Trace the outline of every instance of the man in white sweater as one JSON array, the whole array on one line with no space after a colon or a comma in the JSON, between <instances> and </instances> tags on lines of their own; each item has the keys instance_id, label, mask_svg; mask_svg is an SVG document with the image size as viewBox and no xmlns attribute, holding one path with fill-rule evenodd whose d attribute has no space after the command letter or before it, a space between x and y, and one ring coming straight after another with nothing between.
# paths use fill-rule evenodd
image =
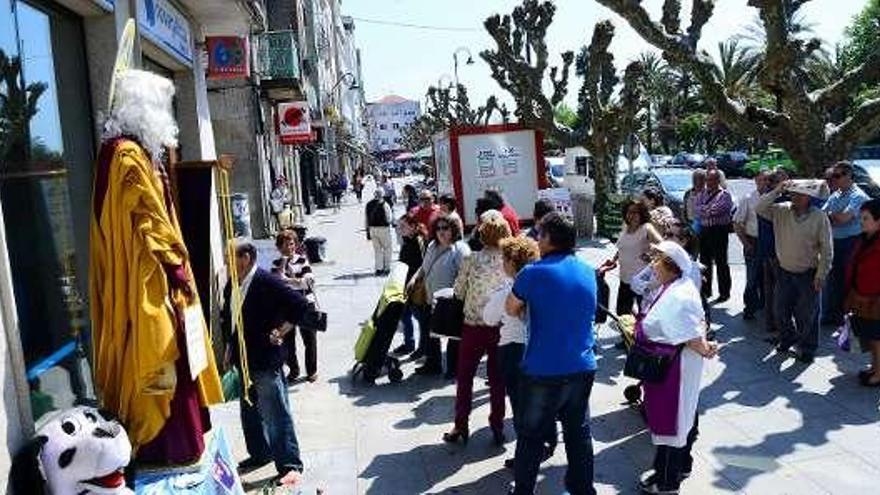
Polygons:
<instances>
[{"instance_id":1,"label":"man in white sweater","mask_svg":"<svg viewBox=\"0 0 880 495\"><path fill-rule=\"evenodd\" d=\"M819 181L786 181L759 199L756 209L757 214L773 222L776 254L779 262L775 304L775 314L780 333L777 351L787 353L792 346L797 345L797 360L808 364L812 362L818 345L819 325L819 295L831 266L833 251L830 222L821 210L811 206L811 197L822 198L827 195L827 188ZM784 192L789 192L791 202L773 203Z\"/></svg>"}]
</instances>

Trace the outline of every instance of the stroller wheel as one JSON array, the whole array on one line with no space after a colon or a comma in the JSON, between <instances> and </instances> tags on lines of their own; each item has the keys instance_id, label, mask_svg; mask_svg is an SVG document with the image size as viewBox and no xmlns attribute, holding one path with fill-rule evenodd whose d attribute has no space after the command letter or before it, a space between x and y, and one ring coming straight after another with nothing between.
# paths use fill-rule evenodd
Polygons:
<instances>
[{"instance_id":1,"label":"stroller wheel","mask_svg":"<svg viewBox=\"0 0 880 495\"><path fill-rule=\"evenodd\" d=\"M636 384L625 387L623 394L628 403L632 405L638 404L640 402L642 393L640 384Z\"/></svg>"},{"instance_id":2,"label":"stroller wheel","mask_svg":"<svg viewBox=\"0 0 880 495\"><path fill-rule=\"evenodd\" d=\"M402 381L403 377L403 371L396 367L388 370L388 375L390 382L394 383L398 383Z\"/></svg>"}]
</instances>

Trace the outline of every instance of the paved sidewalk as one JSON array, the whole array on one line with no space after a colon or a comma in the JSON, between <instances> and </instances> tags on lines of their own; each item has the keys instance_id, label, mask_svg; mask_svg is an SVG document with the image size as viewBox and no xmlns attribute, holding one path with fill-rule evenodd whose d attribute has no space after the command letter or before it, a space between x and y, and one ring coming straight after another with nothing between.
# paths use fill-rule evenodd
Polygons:
<instances>
[{"instance_id":1,"label":"paved sidewalk","mask_svg":"<svg viewBox=\"0 0 880 495\"><path fill-rule=\"evenodd\" d=\"M319 336L319 381L290 386L292 408L310 482L324 489L325 494L409 495L426 493L503 494L512 477L503 467L503 460L513 454L513 426L508 423L508 442L503 450L492 447L488 422L488 390L481 377L475 381L475 407L471 419L472 439L467 447L444 445L440 436L451 427L455 392L452 382L411 376L414 364L406 363L404 383L391 384L383 377L372 387L352 382L347 373L353 363L353 345L359 333L359 323L372 313L382 282L373 276L372 250L363 232L361 207L351 197L340 213L321 211L310 219L310 234L327 237L329 262L315 266L321 305L330 315L328 333ZM741 304L732 301L713 310L719 324L720 358L707 364L701 401L700 436L695 446L696 462L693 476L683 484L682 493L812 494L817 493L855 494L875 492L880 481L880 433L877 390L859 387L853 375L864 358L836 352L826 328L817 362L808 367L775 354L765 338L760 320L747 324L741 320ZM613 345L618 338L606 328L600 327L600 367L591 398L597 490L601 493L635 493L635 479L649 464L654 450L639 414L623 404L622 387L632 382L620 374L624 357ZM213 409L214 422L226 429L238 460L246 458L238 417L238 405L235 401ZM561 494L566 461L563 447L542 468L538 494ZM614 253L607 245L597 243L582 247L578 254L593 264ZM274 471L269 466L244 478L254 493ZM734 264L734 294L742 293L744 266ZM271 245L260 245L264 263L271 252Z\"/></svg>"}]
</instances>

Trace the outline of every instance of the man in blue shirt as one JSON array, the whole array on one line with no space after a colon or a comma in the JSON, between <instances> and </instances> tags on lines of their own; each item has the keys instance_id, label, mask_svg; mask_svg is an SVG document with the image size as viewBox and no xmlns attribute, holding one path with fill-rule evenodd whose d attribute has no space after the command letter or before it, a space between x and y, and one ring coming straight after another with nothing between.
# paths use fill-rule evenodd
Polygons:
<instances>
[{"instance_id":1,"label":"man in blue shirt","mask_svg":"<svg viewBox=\"0 0 880 495\"><path fill-rule=\"evenodd\" d=\"M826 324L839 325L843 323L843 304L846 293L845 282L846 267L850 260L855 242L861 233L859 214L861 205L870 198L853 182L853 166L846 161L835 164L831 178L834 182L835 190L830 196L822 209L828 216L832 226L833 244L833 264L823 291L821 323Z\"/></svg>"},{"instance_id":2,"label":"man in blue shirt","mask_svg":"<svg viewBox=\"0 0 880 495\"><path fill-rule=\"evenodd\" d=\"M592 327L596 308L597 289L595 270L577 258L575 254L576 233L574 225L557 213L549 213L542 221L538 241L542 259L524 268L518 275L506 304L507 313L518 317L526 313L528 320L528 336L522 364L521 398L516 417L517 443L515 461L515 495L532 495L544 448L545 433L558 416L562 424L569 466L565 478L567 491L573 495L593 494L593 453L590 429L589 400L596 368L593 350L594 340Z\"/></svg>"}]
</instances>

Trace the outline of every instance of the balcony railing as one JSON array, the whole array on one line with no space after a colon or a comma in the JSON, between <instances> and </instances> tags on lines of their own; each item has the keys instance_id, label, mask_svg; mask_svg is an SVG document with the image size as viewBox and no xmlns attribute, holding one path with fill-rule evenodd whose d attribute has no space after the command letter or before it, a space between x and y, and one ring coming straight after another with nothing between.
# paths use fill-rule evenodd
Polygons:
<instances>
[{"instance_id":1,"label":"balcony railing","mask_svg":"<svg viewBox=\"0 0 880 495\"><path fill-rule=\"evenodd\" d=\"M261 80L288 80L300 78L300 61L293 30L284 30L282 31L271 31L259 34L254 37L256 59L255 64L255 73Z\"/></svg>"}]
</instances>

